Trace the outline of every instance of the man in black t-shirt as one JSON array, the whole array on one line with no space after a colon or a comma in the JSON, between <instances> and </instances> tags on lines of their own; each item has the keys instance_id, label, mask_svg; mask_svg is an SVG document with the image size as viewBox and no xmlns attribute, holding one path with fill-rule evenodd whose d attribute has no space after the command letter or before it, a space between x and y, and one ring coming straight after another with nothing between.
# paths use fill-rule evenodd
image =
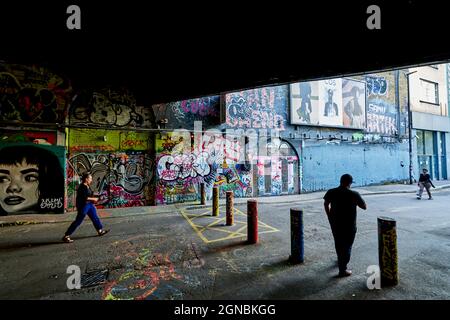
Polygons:
<instances>
[{"instance_id":1,"label":"man in black t-shirt","mask_svg":"<svg viewBox=\"0 0 450 320\"><path fill-rule=\"evenodd\" d=\"M98 197L94 197L90 186L92 182L92 174L86 173L82 176L81 183L78 188L76 200L77 214L75 221L70 225L64 236L62 240L68 244L74 241L69 237L82 223L86 215L91 219L97 232L100 237L105 234L110 230L104 230L96 209L95 204L99 199Z\"/></svg>"},{"instance_id":2,"label":"man in black t-shirt","mask_svg":"<svg viewBox=\"0 0 450 320\"><path fill-rule=\"evenodd\" d=\"M340 186L336 188L328 190L324 197L324 205L334 238L336 251L338 259L339 271L339 276L350 276L352 272L347 269L347 265L350 260L352 246L354 241L357 229L356 223L357 207L367 210L366 204L358 192L350 190L351 184L354 182L352 176L348 174L344 174L340 180Z\"/></svg>"}]
</instances>

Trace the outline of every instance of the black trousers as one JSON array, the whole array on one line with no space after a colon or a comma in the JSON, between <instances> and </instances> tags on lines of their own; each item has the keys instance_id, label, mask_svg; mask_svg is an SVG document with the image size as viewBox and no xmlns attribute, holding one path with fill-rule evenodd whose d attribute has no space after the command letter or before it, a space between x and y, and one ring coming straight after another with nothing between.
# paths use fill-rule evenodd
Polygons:
<instances>
[{"instance_id":1,"label":"black trousers","mask_svg":"<svg viewBox=\"0 0 450 320\"><path fill-rule=\"evenodd\" d=\"M347 264L349 263L351 256L352 245L353 245L356 234L356 229L352 228L345 228L337 226L330 221L330 223L334 239L336 252L338 260L339 271L344 272L347 268Z\"/></svg>"}]
</instances>

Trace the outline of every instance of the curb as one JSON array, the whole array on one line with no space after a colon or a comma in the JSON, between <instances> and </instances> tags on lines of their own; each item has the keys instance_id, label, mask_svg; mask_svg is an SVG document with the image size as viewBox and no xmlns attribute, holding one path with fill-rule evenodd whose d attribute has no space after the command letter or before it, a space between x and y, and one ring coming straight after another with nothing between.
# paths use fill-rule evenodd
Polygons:
<instances>
[{"instance_id":1,"label":"curb","mask_svg":"<svg viewBox=\"0 0 450 320\"><path fill-rule=\"evenodd\" d=\"M74 221L72 220L66 220L58 221L54 220L44 221L29 220L31 221L22 220L12 221L13 222L0 221L0 228L4 227L8 227L30 225L42 224L59 223L66 223ZM257 203L264 204L294 203L304 202L315 201L322 199L321 197L314 198L301 200L295 199L297 200L283 201L279 201L267 202L263 200ZM181 209L188 210L207 209L212 207L212 205L200 205L190 204L189 206L175 205L174 209L179 210ZM359 193L366 196L398 193L413 193L417 191L404 191L392 191L364 192ZM107 219L125 217L139 216L149 214L168 213L167 209L162 212L140 213L119 215L115 216L105 217L101 219ZM446 185L438 186L434 189L436 190L445 189L450 188L450 184ZM246 201L241 202L235 202L235 205L245 205ZM219 205L224 205L227 203L222 199L223 203L219 202Z\"/></svg>"},{"instance_id":2,"label":"curb","mask_svg":"<svg viewBox=\"0 0 450 320\"><path fill-rule=\"evenodd\" d=\"M319 197L315 198L300 200L290 200L267 202L263 200L257 202L260 204L269 204L290 203L294 203L312 201L321 200L323 197ZM417 190L410 190L408 191L404 190L399 191L393 191L363 192L359 193L366 196L375 195L390 194L397 193L399 194L404 193L415 193ZM212 207L212 205L191 205L182 209L188 210L203 209ZM450 184L436 187L435 190L450 188ZM239 205L246 204L246 201L240 202L235 200L235 205ZM225 201L219 203L219 205L226 205Z\"/></svg>"}]
</instances>

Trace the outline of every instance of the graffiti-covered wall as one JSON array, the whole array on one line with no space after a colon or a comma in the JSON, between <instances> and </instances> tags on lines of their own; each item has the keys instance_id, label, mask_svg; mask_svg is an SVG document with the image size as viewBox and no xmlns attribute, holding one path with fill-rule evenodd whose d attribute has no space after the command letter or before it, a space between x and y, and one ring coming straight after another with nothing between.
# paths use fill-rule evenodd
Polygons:
<instances>
[{"instance_id":1,"label":"graffiti-covered wall","mask_svg":"<svg viewBox=\"0 0 450 320\"><path fill-rule=\"evenodd\" d=\"M274 87L268 87L243 91L231 93L225 96L226 112L226 123L228 128L242 128L265 129L277 129L281 131L286 130L288 106L288 93L287 86L278 86Z\"/></svg>"},{"instance_id":2,"label":"graffiti-covered wall","mask_svg":"<svg viewBox=\"0 0 450 320\"><path fill-rule=\"evenodd\" d=\"M226 191L233 191L236 197L253 196L253 190L251 169L249 165L241 164L238 158L241 146L240 142L224 138L220 133L214 134L200 134L200 140L196 142L190 133L181 134L175 133L161 134L156 140L157 183L156 190L156 199L159 204L193 201L198 199L200 183L205 183L207 198L210 198L213 186L220 186L220 195L224 196Z\"/></svg>"},{"instance_id":3,"label":"graffiti-covered wall","mask_svg":"<svg viewBox=\"0 0 450 320\"><path fill-rule=\"evenodd\" d=\"M396 71L382 73L356 77L357 81L366 81L366 112L367 116L366 127L359 130L353 130L333 128L305 127L300 128L299 133L304 140L301 153L302 175L302 190L306 192L322 190L337 186L341 175L348 172L354 176L355 186L361 186L380 183L403 181L407 180L409 175L408 168L409 162L407 136L407 112L406 108L407 98L407 88L404 78L396 75Z\"/></svg>"},{"instance_id":4,"label":"graffiti-covered wall","mask_svg":"<svg viewBox=\"0 0 450 320\"><path fill-rule=\"evenodd\" d=\"M367 131L369 132L387 135L393 135L397 134L398 130L397 120L399 115L398 110L398 106L396 103L396 87L394 73L384 73L381 75L369 75L365 77L367 88Z\"/></svg>"},{"instance_id":5,"label":"graffiti-covered wall","mask_svg":"<svg viewBox=\"0 0 450 320\"><path fill-rule=\"evenodd\" d=\"M220 125L220 96L210 96L201 98L154 105L152 106L155 117L155 122L161 124L161 128L169 128L176 129L180 128L187 129L194 129L194 121L202 121L202 128L208 128Z\"/></svg>"},{"instance_id":6,"label":"graffiti-covered wall","mask_svg":"<svg viewBox=\"0 0 450 320\"><path fill-rule=\"evenodd\" d=\"M65 161L65 148L60 146L50 145L41 145L31 142L2 141L0 144L0 215L10 215L32 213L30 214L47 213L64 213L64 197L65 183L64 179Z\"/></svg>"},{"instance_id":7,"label":"graffiti-covered wall","mask_svg":"<svg viewBox=\"0 0 450 320\"><path fill-rule=\"evenodd\" d=\"M115 131L103 129L69 129L68 134L68 147L69 153L67 177L68 197L67 207L70 209L75 207L76 190L80 182L80 178L83 173L88 172L92 174L93 182L91 186L92 190L100 195L100 200L97 204L101 207L110 208L151 205L154 201L152 184L154 176L154 164L152 148L153 142L152 134L128 131Z\"/></svg>"},{"instance_id":8,"label":"graffiti-covered wall","mask_svg":"<svg viewBox=\"0 0 450 320\"><path fill-rule=\"evenodd\" d=\"M64 123L67 112L67 109L72 97L72 88L69 80L55 74L44 68L36 66L29 66L10 64L0 64L0 121L7 121L47 123Z\"/></svg>"},{"instance_id":9,"label":"graffiti-covered wall","mask_svg":"<svg viewBox=\"0 0 450 320\"><path fill-rule=\"evenodd\" d=\"M69 123L73 125L99 126L114 127L151 127L154 120L151 108L139 106L136 105L136 100L133 94L123 89L117 89L106 88L97 90L84 90L75 95L70 107L69 118Z\"/></svg>"},{"instance_id":10,"label":"graffiti-covered wall","mask_svg":"<svg viewBox=\"0 0 450 320\"><path fill-rule=\"evenodd\" d=\"M191 114L194 106L201 105L198 99L154 106L157 124L164 116L168 118L166 128L176 129L180 128L202 130L203 134L191 131L185 133L169 132L159 135L156 140L157 185L156 190L157 203L171 203L198 200L200 183L206 183L207 198L211 198L213 186L219 186L220 196L224 198L226 191L233 191L235 197L246 197L298 193L298 158L295 151L282 155L276 153L270 154L267 146L273 134L292 132L293 127L288 124L288 99L289 95L287 86L278 86L231 93L220 97L209 98L203 101L203 113L196 112L194 118ZM220 111L225 111L225 122L218 125ZM264 143L259 142L260 132L264 131ZM260 166L271 168L261 174ZM183 126L183 119L187 118L187 126ZM194 126L194 121L201 121L200 125ZM259 155L259 149L265 150ZM196 110L202 110L195 106Z\"/></svg>"}]
</instances>

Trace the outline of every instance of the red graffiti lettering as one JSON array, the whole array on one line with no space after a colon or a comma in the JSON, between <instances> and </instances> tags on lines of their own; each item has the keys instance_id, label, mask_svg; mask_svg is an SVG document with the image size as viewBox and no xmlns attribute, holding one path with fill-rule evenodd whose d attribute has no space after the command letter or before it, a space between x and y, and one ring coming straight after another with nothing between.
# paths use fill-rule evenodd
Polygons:
<instances>
[{"instance_id":1,"label":"red graffiti lettering","mask_svg":"<svg viewBox=\"0 0 450 320\"><path fill-rule=\"evenodd\" d=\"M144 147L145 145L145 140L125 140L123 141L122 142L122 146L129 147L139 147L137 146Z\"/></svg>"}]
</instances>

